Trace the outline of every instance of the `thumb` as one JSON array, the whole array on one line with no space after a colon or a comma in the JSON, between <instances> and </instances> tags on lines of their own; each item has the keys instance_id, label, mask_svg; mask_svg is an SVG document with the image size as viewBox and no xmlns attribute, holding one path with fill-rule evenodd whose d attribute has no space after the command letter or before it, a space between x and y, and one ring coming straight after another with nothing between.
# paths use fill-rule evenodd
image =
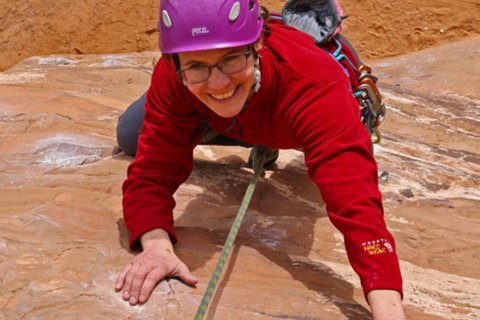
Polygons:
<instances>
[{"instance_id":1,"label":"thumb","mask_svg":"<svg viewBox=\"0 0 480 320\"><path fill-rule=\"evenodd\" d=\"M172 275L181 279L186 283L190 285L194 285L198 283L198 279L195 277L193 275L189 270L187 266L182 262L180 262L180 263Z\"/></svg>"}]
</instances>

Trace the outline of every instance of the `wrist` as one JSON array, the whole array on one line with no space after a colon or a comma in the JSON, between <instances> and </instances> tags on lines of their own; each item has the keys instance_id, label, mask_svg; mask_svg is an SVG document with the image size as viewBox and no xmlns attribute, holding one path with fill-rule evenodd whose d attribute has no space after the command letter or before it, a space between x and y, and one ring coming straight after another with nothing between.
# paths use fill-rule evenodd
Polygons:
<instances>
[{"instance_id":1,"label":"wrist","mask_svg":"<svg viewBox=\"0 0 480 320\"><path fill-rule=\"evenodd\" d=\"M148 248L153 246L158 247L160 246L173 251L173 246L169 236L168 232L163 229L157 228L158 229L153 229L146 232L140 236L140 242L144 250Z\"/></svg>"},{"instance_id":2,"label":"wrist","mask_svg":"<svg viewBox=\"0 0 480 320\"><path fill-rule=\"evenodd\" d=\"M402 304L401 295L398 291L392 290L380 290L376 289L369 292L367 297L373 316L375 320L387 319L392 320L405 320L405 316Z\"/></svg>"}]
</instances>

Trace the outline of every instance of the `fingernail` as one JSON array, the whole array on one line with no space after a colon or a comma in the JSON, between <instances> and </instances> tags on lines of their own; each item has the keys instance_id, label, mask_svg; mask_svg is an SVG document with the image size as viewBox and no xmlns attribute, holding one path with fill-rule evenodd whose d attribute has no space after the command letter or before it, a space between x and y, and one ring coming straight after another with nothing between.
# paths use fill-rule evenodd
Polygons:
<instances>
[{"instance_id":1,"label":"fingernail","mask_svg":"<svg viewBox=\"0 0 480 320\"><path fill-rule=\"evenodd\" d=\"M129 292L128 291L124 291L123 295L123 299L125 300L129 300L130 296Z\"/></svg>"},{"instance_id":2,"label":"fingernail","mask_svg":"<svg viewBox=\"0 0 480 320\"><path fill-rule=\"evenodd\" d=\"M122 287L121 286L120 284L116 284L115 287L116 290L118 290Z\"/></svg>"},{"instance_id":3,"label":"fingernail","mask_svg":"<svg viewBox=\"0 0 480 320\"><path fill-rule=\"evenodd\" d=\"M137 302L135 297L133 295L131 298L130 296L129 302L131 305L135 305L136 303Z\"/></svg>"},{"instance_id":4,"label":"fingernail","mask_svg":"<svg viewBox=\"0 0 480 320\"><path fill-rule=\"evenodd\" d=\"M145 302L145 297L142 293L142 295L140 295L139 300L141 303Z\"/></svg>"}]
</instances>

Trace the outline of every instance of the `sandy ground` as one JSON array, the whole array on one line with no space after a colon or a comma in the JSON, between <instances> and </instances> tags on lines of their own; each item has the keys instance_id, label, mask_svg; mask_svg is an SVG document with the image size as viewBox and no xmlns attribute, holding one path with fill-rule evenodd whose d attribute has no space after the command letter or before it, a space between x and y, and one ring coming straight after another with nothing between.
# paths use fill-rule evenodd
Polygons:
<instances>
[{"instance_id":1,"label":"sandy ground","mask_svg":"<svg viewBox=\"0 0 480 320\"><path fill-rule=\"evenodd\" d=\"M47 1L29 0L0 0L0 72L30 56L52 54L66 54L115 53L153 51L157 50L157 42L158 0L142 0L132 1L114 0L108 1L86 0L82 1L66 0ZM358 49L364 59L371 59L399 55L458 40L480 33L480 2L476 0L406 0L400 1L340 0L345 12L348 16L344 33ZM272 11L280 11L285 1L265 0L260 2Z\"/></svg>"}]
</instances>

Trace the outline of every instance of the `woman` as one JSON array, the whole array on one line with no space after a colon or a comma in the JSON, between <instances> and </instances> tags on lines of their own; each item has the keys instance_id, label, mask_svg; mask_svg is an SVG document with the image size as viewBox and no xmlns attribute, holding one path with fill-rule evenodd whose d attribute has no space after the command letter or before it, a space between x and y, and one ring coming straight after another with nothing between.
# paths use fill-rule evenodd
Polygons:
<instances>
[{"instance_id":1,"label":"woman","mask_svg":"<svg viewBox=\"0 0 480 320\"><path fill-rule=\"evenodd\" d=\"M191 274L187 266L175 255L172 244L177 240L173 229L173 194L192 172L193 150L202 138L202 123L207 122L213 130L230 139L235 139L251 145L262 145L272 149L303 148L309 176L319 186L331 222L344 234L346 249L353 268L358 274L375 319L405 319L401 303L402 283L393 237L386 229L377 178L377 167L371 152L371 139L360 120L358 103L350 91L348 78L334 59L314 44L311 37L274 19L267 23L268 12L254 0L162 0L160 7L160 48L164 57L156 66L146 100L144 122L138 142L136 160L128 167L128 177L124 183L124 218L131 233L130 246L135 249L144 249L123 270L117 279L116 290L123 290L123 298L133 305L146 301L157 283L166 277L178 277L188 284L196 284L198 280Z\"/></svg>"}]
</instances>

